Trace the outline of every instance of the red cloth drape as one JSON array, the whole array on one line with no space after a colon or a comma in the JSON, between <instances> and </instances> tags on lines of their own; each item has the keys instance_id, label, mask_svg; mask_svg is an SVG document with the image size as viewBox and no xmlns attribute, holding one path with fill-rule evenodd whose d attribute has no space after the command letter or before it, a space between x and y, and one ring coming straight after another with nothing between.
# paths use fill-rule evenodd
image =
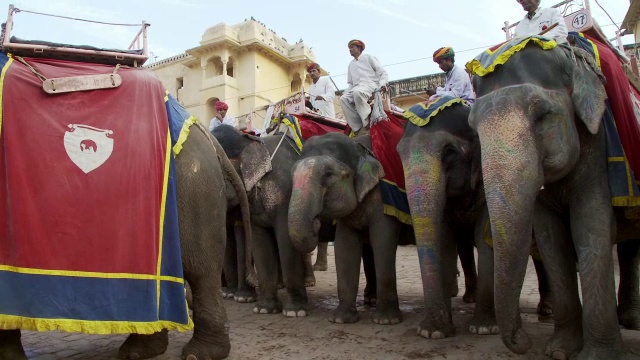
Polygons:
<instances>
[{"instance_id":1,"label":"red cloth drape","mask_svg":"<svg viewBox=\"0 0 640 360\"><path fill-rule=\"evenodd\" d=\"M615 53L606 45L594 38L585 34L586 37L597 47L600 58L601 68L603 73L607 80L606 89L618 132L628 161L633 172L636 177L640 175L640 94L630 83L625 73L621 62Z\"/></svg>"}]
</instances>

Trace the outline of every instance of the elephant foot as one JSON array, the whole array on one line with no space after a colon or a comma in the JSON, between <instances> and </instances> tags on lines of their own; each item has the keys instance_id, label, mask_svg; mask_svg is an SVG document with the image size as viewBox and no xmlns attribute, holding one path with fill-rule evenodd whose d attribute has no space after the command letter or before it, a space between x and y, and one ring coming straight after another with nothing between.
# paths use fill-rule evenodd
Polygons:
<instances>
[{"instance_id":1,"label":"elephant foot","mask_svg":"<svg viewBox=\"0 0 640 360\"><path fill-rule=\"evenodd\" d=\"M131 360L146 359L154 357L164 353L166 351L168 344L168 332L166 329L150 335L134 334L130 334L124 343L120 347L118 351L118 359L125 360Z\"/></svg>"},{"instance_id":2,"label":"elephant foot","mask_svg":"<svg viewBox=\"0 0 640 360\"><path fill-rule=\"evenodd\" d=\"M453 282L451 285L451 293L450 295L453 299L453 297L457 297L459 292L459 288L457 280L457 278L454 278Z\"/></svg>"},{"instance_id":3,"label":"elephant foot","mask_svg":"<svg viewBox=\"0 0 640 360\"><path fill-rule=\"evenodd\" d=\"M621 349L596 349L592 347L585 346L580 352L575 359L578 360L595 360L599 359L614 360L618 360L623 358L623 355Z\"/></svg>"},{"instance_id":4,"label":"elephant foot","mask_svg":"<svg viewBox=\"0 0 640 360\"><path fill-rule=\"evenodd\" d=\"M363 297L363 304L371 306L375 306L377 302L377 299L375 295L369 295L365 294Z\"/></svg>"},{"instance_id":5,"label":"elephant foot","mask_svg":"<svg viewBox=\"0 0 640 360\"><path fill-rule=\"evenodd\" d=\"M20 330L2 330L0 333L0 360L28 360L21 343L21 335Z\"/></svg>"},{"instance_id":6,"label":"elephant foot","mask_svg":"<svg viewBox=\"0 0 640 360\"><path fill-rule=\"evenodd\" d=\"M233 299L237 302L241 303L245 303L256 302L257 300L257 295L255 289L250 287L245 288L247 289L238 289L235 293L233 297Z\"/></svg>"},{"instance_id":7,"label":"elephant foot","mask_svg":"<svg viewBox=\"0 0 640 360\"><path fill-rule=\"evenodd\" d=\"M553 315L553 310L549 300L542 298L537 306L537 314L541 316L545 316L548 317Z\"/></svg>"},{"instance_id":8,"label":"elephant foot","mask_svg":"<svg viewBox=\"0 0 640 360\"><path fill-rule=\"evenodd\" d=\"M325 262L319 262L317 261L313 266L313 270L316 271L327 271L328 269L328 265L325 260Z\"/></svg>"},{"instance_id":9,"label":"elephant foot","mask_svg":"<svg viewBox=\"0 0 640 360\"><path fill-rule=\"evenodd\" d=\"M354 323L359 321L359 314L354 306L347 309L342 309L344 308L339 307L335 310L329 315L328 320L333 323L345 324L348 323Z\"/></svg>"},{"instance_id":10,"label":"elephant foot","mask_svg":"<svg viewBox=\"0 0 640 360\"><path fill-rule=\"evenodd\" d=\"M372 315L372 321L377 324L384 325L393 325L402 322L402 314L398 306L385 306L378 305L376 309Z\"/></svg>"},{"instance_id":11,"label":"elephant foot","mask_svg":"<svg viewBox=\"0 0 640 360\"><path fill-rule=\"evenodd\" d=\"M577 352L582 347L583 341L581 329L578 327L561 331L559 332L557 328L552 338L548 341L544 352L546 356L558 360L565 360L570 359L571 355Z\"/></svg>"},{"instance_id":12,"label":"elephant foot","mask_svg":"<svg viewBox=\"0 0 640 360\"><path fill-rule=\"evenodd\" d=\"M291 317L306 317L309 313L309 308L308 304L306 300L300 300L298 301L287 301L283 308L282 312L284 316Z\"/></svg>"},{"instance_id":13,"label":"elephant foot","mask_svg":"<svg viewBox=\"0 0 640 360\"><path fill-rule=\"evenodd\" d=\"M455 328L453 324L449 321L443 322L439 322L431 321L425 318L419 325L417 330L417 334L423 338L432 339L442 339L455 336Z\"/></svg>"},{"instance_id":14,"label":"elephant foot","mask_svg":"<svg viewBox=\"0 0 640 360\"><path fill-rule=\"evenodd\" d=\"M235 288L226 287L222 288L222 297L226 299L233 299L235 294L237 290L236 288Z\"/></svg>"},{"instance_id":15,"label":"elephant foot","mask_svg":"<svg viewBox=\"0 0 640 360\"><path fill-rule=\"evenodd\" d=\"M305 276L305 287L314 287L316 283L316 279L313 273L310 274L306 275Z\"/></svg>"},{"instance_id":16,"label":"elephant foot","mask_svg":"<svg viewBox=\"0 0 640 360\"><path fill-rule=\"evenodd\" d=\"M284 282L278 282L277 285L277 289L284 289L285 287L285 286Z\"/></svg>"},{"instance_id":17,"label":"elephant foot","mask_svg":"<svg viewBox=\"0 0 640 360\"><path fill-rule=\"evenodd\" d=\"M640 306L629 306L619 305L617 312L619 324L623 326L624 328L632 330L640 330Z\"/></svg>"},{"instance_id":18,"label":"elephant foot","mask_svg":"<svg viewBox=\"0 0 640 360\"><path fill-rule=\"evenodd\" d=\"M463 302L468 303L475 303L476 299L476 287L474 286L466 286L464 295L463 296Z\"/></svg>"},{"instance_id":19,"label":"elephant foot","mask_svg":"<svg viewBox=\"0 0 640 360\"><path fill-rule=\"evenodd\" d=\"M494 335L499 334L499 328L495 316L487 314L479 314L477 311L470 323L469 328L469 332L479 335Z\"/></svg>"},{"instance_id":20,"label":"elephant foot","mask_svg":"<svg viewBox=\"0 0 640 360\"><path fill-rule=\"evenodd\" d=\"M282 312L282 303L277 300L260 300L253 309L254 314L274 314Z\"/></svg>"},{"instance_id":21,"label":"elephant foot","mask_svg":"<svg viewBox=\"0 0 640 360\"><path fill-rule=\"evenodd\" d=\"M367 305L372 305L370 306L376 305L377 301L377 290L375 285L371 284L370 286L369 281L365 287L363 294L363 303Z\"/></svg>"},{"instance_id":22,"label":"elephant foot","mask_svg":"<svg viewBox=\"0 0 640 360\"><path fill-rule=\"evenodd\" d=\"M195 339L197 338L192 338L185 346L182 351L182 359L189 360L209 359L214 360L223 359L227 358L230 352L230 341L227 333L217 342L206 342Z\"/></svg>"}]
</instances>

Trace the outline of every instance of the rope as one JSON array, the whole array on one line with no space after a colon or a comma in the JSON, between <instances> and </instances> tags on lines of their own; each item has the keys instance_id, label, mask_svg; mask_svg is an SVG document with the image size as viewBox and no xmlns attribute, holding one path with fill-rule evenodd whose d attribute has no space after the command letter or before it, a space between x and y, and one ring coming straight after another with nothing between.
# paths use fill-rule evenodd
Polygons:
<instances>
[{"instance_id":1,"label":"rope","mask_svg":"<svg viewBox=\"0 0 640 360\"><path fill-rule=\"evenodd\" d=\"M26 60L20 56L14 56L14 58L28 67L31 71L34 74L43 82L44 82L48 79L34 68L33 66L26 62ZM116 75L116 74L119 69L121 65L122 64L117 64L114 69L111 75Z\"/></svg>"},{"instance_id":2,"label":"rope","mask_svg":"<svg viewBox=\"0 0 640 360\"><path fill-rule=\"evenodd\" d=\"M290 129L288 126L287 126L285 131L283 135L273 153L270 158L270 161L272 161L274 157L282 143Z\"/></svg>"},{"instance_id":3,"label":"rope","mask_svg":"<svg viewBox=\"0 0 640 360\"><path fill-rule=\"evenodd\" d=\"M109 25L126 26L140 26L143 24L134 24L114 23L104 22L84 19L69 17L58 15L43 13L25 10L15 8L14 12L17 13L22 12L29 13L46 16L61 18L79 21L94 23Z\"/></svg>"},{"instance_id":4,"label":"rope","mask_svg":"<svg viewBox=\"0 0 640 360\"><path fill-rule=\"evenodd\" d=\"M25 65L43 82L47 80L47 78L36 70L35 68L25 61L22 57L18 56L15 56L16 60L17 60Z\"/></svg>"}]
</instances>

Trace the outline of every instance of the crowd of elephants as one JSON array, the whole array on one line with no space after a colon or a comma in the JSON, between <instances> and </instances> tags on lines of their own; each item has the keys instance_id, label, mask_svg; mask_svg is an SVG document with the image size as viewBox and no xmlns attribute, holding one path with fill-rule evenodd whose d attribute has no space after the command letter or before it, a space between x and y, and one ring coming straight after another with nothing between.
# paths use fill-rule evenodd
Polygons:
<instances>
[{"instance_id":1,"label":"crowd of elephants","mask_svg":"<svg viewBox=\"0 0 640 360\"><path fill-rule=\"evenodd\" d=\"M601 122L606 95L599 71L591 58L574 49L585 61L573 61L562 47L544 51L528 45L491 75L473 78L478 99L472 107L456 104L440 112L427 126L419 127L407 122L397 149L402 161L424 291L425 315L417 330L423 338L438 339L455 336L450 299L456 291L456 262L459 253L468 286L463 299L477 304L468 330L481 335L500 334L505 345L516 354L525 354L532 345L520 319L519 298L529 257L534 243L541 262L535 262L541 289L540 312L554 314L554 334L547 344L544 353L555 359L619 359L624 354L619 325L640 331L639 255L640 225L623 218L611 205L608 188L605 140ZM185 275L193 294L194 335L182 353L186 359L219 359L228 356L230 349L228 326L221 294L241 302L253 302L256 315L280 313L290 317L306 316L310 310L306 287L314 282L310 253L317 247L326 255L326 242L334 241L338 304L328 321L348 324L359 320L355 305L362 258L367 280L365 300L374 304L373 323L391 325L402 321L396 288L395 253L403 235L401 222L384 213L379 183L385 172L370 151L370 138L331 133L308 139L301 152L280 134L257 138L245 135L228 126L218 126L211 137L206 131L192 131L177 162L180 227ZM168 342L166 332L149 335L131 335L120 350L120 359L150 358L164 351ZM0 331L0 359L20 359L21 350L19 330ZM616 298L612 245L617 242L620 282ZM278 286L284 286L288 294L284 303L278 296ZM321 257L315 268L327 268ZM477 276L473 246L478 253ZM239 215L238 204L244 204L243 215ZM579 272L582 300L576 278ZM221 285L223 267L226 286ZM257 279L250 276L254 265Z\"/></svg>"}]
</instances>

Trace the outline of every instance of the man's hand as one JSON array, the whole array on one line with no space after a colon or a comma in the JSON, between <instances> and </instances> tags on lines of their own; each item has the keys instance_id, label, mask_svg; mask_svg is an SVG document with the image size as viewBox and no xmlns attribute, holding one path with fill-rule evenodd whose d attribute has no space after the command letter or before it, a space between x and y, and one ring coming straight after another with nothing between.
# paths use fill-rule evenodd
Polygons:
<instances>
[{"instance_id":1,"label":"man's hand","mask_svg":"<svg viewBox=\"0 0 640 360\"><path fill-rule=\"evenodd\" d=\"M385 85L381 86L380 86L379 90L381 94L386 92L387 90L387 86Z\"/></svg>"}]
</instances>

